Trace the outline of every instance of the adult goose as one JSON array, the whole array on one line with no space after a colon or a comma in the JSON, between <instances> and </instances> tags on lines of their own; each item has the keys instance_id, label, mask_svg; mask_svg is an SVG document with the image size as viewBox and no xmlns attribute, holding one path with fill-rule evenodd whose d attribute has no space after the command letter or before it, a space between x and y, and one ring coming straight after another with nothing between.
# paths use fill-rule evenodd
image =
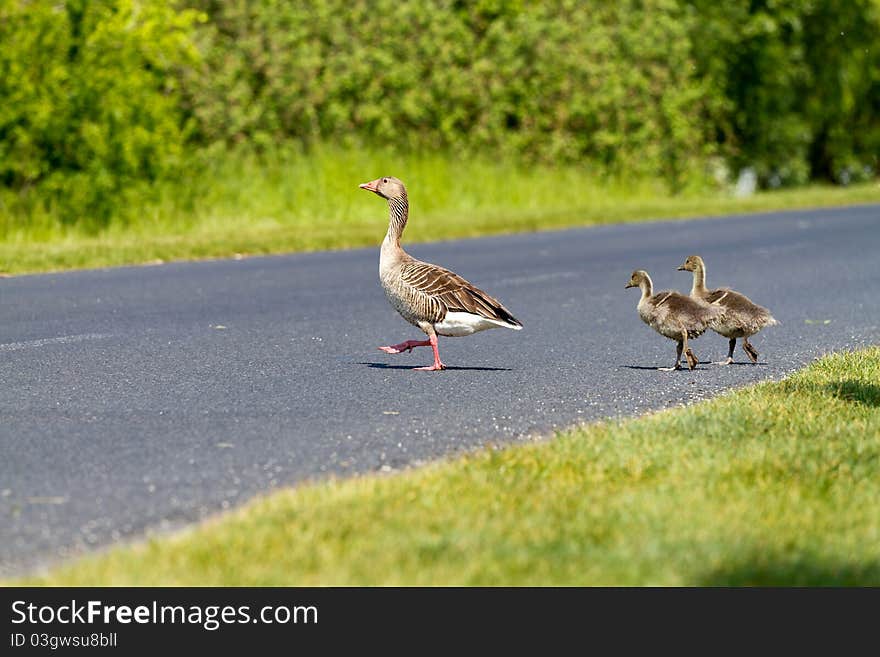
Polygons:
<instances>
[{"instance_id":1,"label":"adult goose","mask_svg":"<svg viewBox=\"0 0 880 657\"><path fill-rule=\"evenodd\" d=\"M777 321L766 308L756 304L743 294L724 288L712 290L707 289L705 283L706 268L703 259L699 256L693 255L688 257L678 270L693 272L693 284L690 297L701 300L723 309L723 315L712 325L712 329L729 340L729 351L727 359L715 364L728 365L732 363L737 338L743 338L743 350L752 362L756 364L759 353L749 341L748 338L767 326L777 325Z\"/></svg>"},{"instance_id":2,"label":"adult goose","mask_svg":"<svg viewBox=\"0 0 880 657\"><path fill-rule=\"evenodd\" d=\"M645 270L637 270L632 273L630 280L624 288L639 287L642 293L637 308L640 318L661 335L676 341L677 345L676 363L670 368L658 368L662 371L671 371L681 369L680 361L683 350L690 369L694 369L699 362L688 345L688 339L694 339L700 336L721 313L720 308L672 291L664 291L654 294L652 280Z\"/></svg>"},{"instance_id":3,"label":"adult goose","mask_svg":"<svg viewBox=\"0 0 880 657\"><path fill-rule=\"evenodd\" d=\"M434 361L432 365L414 369L426 371L442 370L446 366L440 361L437 335L459 337L494 328L522 329L522 325L500 302L456 274L442 267L414 259L402 249L400 240L408 218L408 201L405 186L398 178L387 176L359 185L363 189L373 192L389 202L389 226L380 251L379 274L382 287L390 303L404 319L421 329L428 337L427 341L409 340L395 345L379 347L382 351L392 354L400 353L421 346L432 346Z\"/></svg>"}]
</instances>

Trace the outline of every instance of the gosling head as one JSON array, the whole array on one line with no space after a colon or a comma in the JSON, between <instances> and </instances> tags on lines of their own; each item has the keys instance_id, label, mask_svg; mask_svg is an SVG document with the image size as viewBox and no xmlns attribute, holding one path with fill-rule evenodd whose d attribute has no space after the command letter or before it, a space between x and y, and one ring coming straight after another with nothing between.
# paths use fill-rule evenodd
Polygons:
<instances>
[{"instance_id":1,"label":"gosling head","mask_svg":"<svg viewBox=\"0 0 880 657\"><path fill-rule=\"evenodd\" d=\"M392 176L386 176L366 183L360 184L360 188L373 192L379 196L386 199L398 199L406 197L405 187L402 181Z\"/></svg>"},{"instance_id":2,"label":"gosling head","mask_svg":"<svg viewBox=\"0 0 880 657\"><path fill-rule=\"evenodd\" d=\"M635 270L632 274L630 279L624 289L635 287L641 287L644 282L650 284L651 280L647 272L643 270Z\"/></svg>"},{"instance_id":3,"label":"gosling head","mask_svg":"<svg viewBox=\"0 0 880 657\"><path fill-rule=\"evenodd\" d=\"M680 271L689 271L693 272L705 269L704 268L704 263L701 257L696 255L692 255L687 257L687 258L683 264L676 269Z\"/></svg>"}]
</instances>

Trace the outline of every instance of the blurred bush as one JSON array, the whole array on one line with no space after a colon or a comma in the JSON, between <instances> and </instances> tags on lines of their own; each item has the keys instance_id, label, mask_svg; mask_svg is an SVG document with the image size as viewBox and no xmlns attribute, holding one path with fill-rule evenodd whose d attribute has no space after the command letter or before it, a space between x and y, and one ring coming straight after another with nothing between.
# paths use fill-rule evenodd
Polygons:
<instances>
[{"instance_id":1,"label":"blurred bush","mask_svg":"<svg viewBox=\"0 0 880 657\"><path fill-rule=\"evenodd\" d=\"M399 147L448 149L464 154L480 150L547 161L581 162L601 173L656 176L676 182L712 149L702 127L703 86L693 73L687 14L675 0L624 0L618 3L565 1L537 3L508 0L402 2L398 0L315 0L297 3L194 0L189 3L211 17L201 35L205 69L184 84L188 107L204 141L271 143L290 137L305 141L363 139Z\"/></svg>"},{"instance_id":2,"label":"blurred bush","mask_svg":"<svg viewBox=\"0 0 880 657\"><path fill-rule=\"evenodd\" d=\"M433 149L464 157L476 153L540 162L577 163L601 176L662 179L673 192L714 178L731 184L742 169L754 170L761 185L770 188L819 178L844 183L877 175L880 139L880 0L620 0L550 0L538 3L521 0L303 0L295 3L276 0L0 0L0 187L51 206L72 220L107 221L133 192L174 174L195 149L221 157L229 145L243 145L258 152L281 143L387 146L400 150Z\"/></svg>"},{"instance_id":3,"label":"blurred bush","mask_svg":"<svg viewBox=\"0 0 880 657\"><path fill-rule=\"evenodd\" d=\"M845 184L876 176L880 151L880 0L725 0L692 0L685 3L697 76L706 84L707 122L715 131L714 138L733 170L754 167L764 187L800 184L812 178Z\"/></svg>"},{"instance_id":4,"label":"blurred bush","mask_svg":"<svg viewBox=\"0 0 880 657\"><path fill-rule=\"evenodd\" d=\"M179 11L170 3L157 0L116 0L100 1L0 0L0 184L21 192L19 202L49 205L62 219L102 223L123 204L128 188L160 178L174 168L182 153L188 135L179 100L180 67L193 63L198 55L193 39L193 27L198 16L194 10Z\"/></svg>"}]
</instances>

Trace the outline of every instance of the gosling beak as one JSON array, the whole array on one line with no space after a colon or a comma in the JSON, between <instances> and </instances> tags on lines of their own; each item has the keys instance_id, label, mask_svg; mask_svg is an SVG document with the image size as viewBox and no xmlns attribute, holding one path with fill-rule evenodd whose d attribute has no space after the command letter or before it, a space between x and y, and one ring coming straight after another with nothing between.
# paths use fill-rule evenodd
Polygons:
<instances>
[{"instance_id":1,"label":"gosling beak","mask_svg":"<svg viewBox=\"0 0 880 657\"><path fill-rule=\"evenodd\" d=\"M378 186L381 179L377 179L372 181L360 184L359 188L376 193L378 193Z\"/></svg>"},{"instance_id":2,"label":"gosling beak","mask_svg":"<svg viewBox=\"0 0 880 657\"><path fill-rule=\"evenodd\" d=\"M682 265L677 268L678 271L683 271L687 270L685 265Z\"/></svg>"},{"instance_id":3,"label":"gosling beak","mask_svg":"<svg viewBox=\"0 0 880 657\"><path fill-rule=\"evenodd\" d=\"M634 285L631 281L626 284L625 289L631 288L636 286Z\"/></svg>"}]
</instances>

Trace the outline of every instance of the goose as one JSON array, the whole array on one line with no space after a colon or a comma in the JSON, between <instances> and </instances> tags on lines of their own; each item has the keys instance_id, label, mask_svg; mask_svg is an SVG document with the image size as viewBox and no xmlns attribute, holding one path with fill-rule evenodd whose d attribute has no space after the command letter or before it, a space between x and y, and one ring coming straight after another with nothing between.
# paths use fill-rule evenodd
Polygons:
<instances>
[{"instance_id":1,"label":"goose","mask_svg":"<svg viewBox=\"0 0 880 657\"><path fill-rule=\"evenodd\" d=\"M658 333L677 342L677 352L675 364L672 368L660 367L659 371L671 371L681 369L680 361L683 350L691 371L696 367L698 360L688 345L688 339L695 339L704 333L713 321L721 315L721 309L677 292L668 290L654 294L652 280L645 270L635 270L625 288L639 287L642 294L637 307L640 318Z\"/></svg>"},{"instance_id":2,"label":"goose","mask_svg":"<svg viewBox=\"0 0 880 657\"><path fill-rule=\"evenodd\" d=\"M713 324L712 329L729 340L729 352L726 360L714 363L720 365L728 365L732 363L737 338L743 338L743 350L752 362L756 364L759 353L749 341L748 338L767 326L777 325L777 321L766 308L756 304L743 294L726 288L710 290L705 287L705 264L701 256L691 255L677 270L693 272L693 284L690 296L722 308L725 313Z\"/></svg>"},{"instance_id":3,"label":"goose","mask_svg":"<svg viewBox=\"0 0 880 657\"><path fill-rule=\"evenodd\" d=\"M380 251L379 276L382 287L389 302L405 320L424 331L429 340L410 340L394 345L379 347L381 351L392 354L412 351L414 347L431 346L434 358L433 365L414 368L425 372L446 369L439 356L437 335L459 337L494 328L522 329L522 324L497 300L448 269L412 258L401 246L400 240L408 218L408 201L406 189L402 181L390 175L358 185L362 189L370 191L387 200L389 208L389 226Z\"/></svg>"}]
</instances>

